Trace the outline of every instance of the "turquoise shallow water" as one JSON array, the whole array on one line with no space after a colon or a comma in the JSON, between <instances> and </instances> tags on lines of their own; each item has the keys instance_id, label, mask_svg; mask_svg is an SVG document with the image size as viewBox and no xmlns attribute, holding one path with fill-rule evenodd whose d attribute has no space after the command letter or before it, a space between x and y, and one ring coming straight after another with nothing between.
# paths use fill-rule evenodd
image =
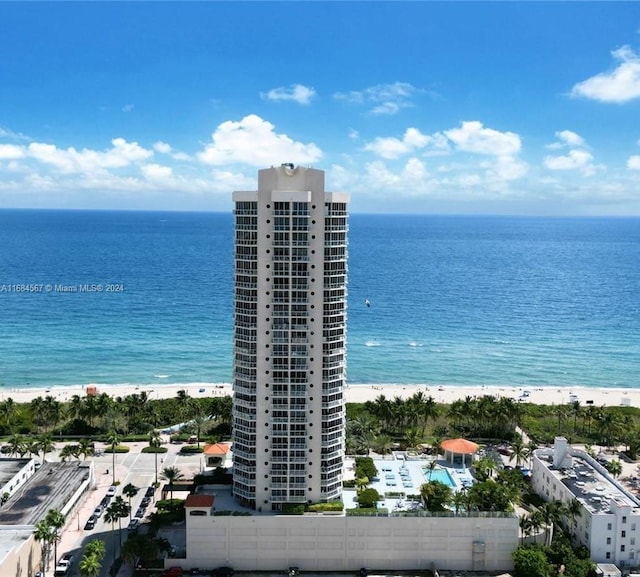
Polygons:
<instances>
[{"instance_id":1,"label":"turquoise shallow water","mask_svg":"<svg viewBox=\"0 0 640 577\"><path fill-rule=\"evenodd\" d=\"M631 388L640 384L640 219L584 219L355 215L350 218L349 273L348 382L370 383ZM230 381L232 352L232 253L233 223L231 214L192 213L0 210L0 385L11 388L95 383L116 384L220 383ZM41 292L16 292L14 285L41 285ZM85 286L88 292L63 292L61 288ZM103 291L90 291L92 285L102 285Z\"/></svg>"}]
</instances>

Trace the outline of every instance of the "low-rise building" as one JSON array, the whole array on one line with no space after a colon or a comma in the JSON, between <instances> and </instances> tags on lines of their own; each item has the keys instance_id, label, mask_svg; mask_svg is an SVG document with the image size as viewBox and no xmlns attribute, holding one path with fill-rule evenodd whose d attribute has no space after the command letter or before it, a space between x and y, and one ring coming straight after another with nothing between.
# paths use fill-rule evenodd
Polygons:
<instances>
[{"instance_id":1,"label":"low-rise building","mask_svg":"<svg viewBox=\"0 0 640 577\"><path fill-rule=\"evenodd\" d=\"M49 510L56 509L66 516L67 523L71 522L84 494L95 485L93 462L45 463L36 471L33 460L22 458L22 467L16 470L16 459L0 459L0 478L9 484L14 483L13 494L0 508L0 576L11 576L30 577L39 569L41 560L41 547L33 537L36 523L44 519Z\"/></svg>"},{"instance_id":2,"label":"low-rise building","mask_svg":"<svg viewBox=\"0 0 640 577\"><path fill-rule=\"evenodd\" d=\"M167 566L213 568L227 565L242 571L281 571L292 565L304 571L356 571L362 566L374 571L427 570L436 569L490 571L510 570L513 566L511 554L518 544L518 519L514 513L431 514L425 511L407 511L365 516L349 515L342 511L320 514L289 515L270 512L248 511L233 500L229 487L215 487L212 493L191 495L186 501L186 553L184 558L167 560Z\"/></svg>"},{"instance_id":3,"label":"low-rise building","mask_svg":"<svg viewBox=\"0 0 640 577\"><path fill-rule=\"evenodd\" d=\"M620 567L634 567L639 565L638 554L640 547L640 500L610 475L606 469L584 451L570 446L565 438L557 437L552 448L545 448L534 450L532 468L532 486L534 491L548 502L558 500L567 505L576 500L580 507L565 519L565 526L576 542L589 548L592 560L597 563L612 563Z\"/></svg>"}]
</instances>

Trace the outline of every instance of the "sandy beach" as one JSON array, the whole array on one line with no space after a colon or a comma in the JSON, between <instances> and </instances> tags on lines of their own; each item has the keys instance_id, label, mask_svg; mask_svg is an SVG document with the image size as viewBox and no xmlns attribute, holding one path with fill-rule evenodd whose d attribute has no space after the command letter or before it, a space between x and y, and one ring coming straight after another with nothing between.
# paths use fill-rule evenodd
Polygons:
<instances>
[{"instance_id":1,"label":"sandy beach","mask_svg":"<svg viewBox=\"0 0 640 577\"><path fill-rule=\"evenodd\" d=\"M499 397L507 397L524 402L553 405L566 404L578 400L582 406L627 406L640 407L640 389L591 388L587 387L560 388L550 387L497 387L483 386L473 387L422 385L381 384L349 384L346 388L346 402L365 402L376 398L381 395L391 399L397 396L405 399L420 391L426 395L431 396L439 403L450 403L458 399L488 395ZM98 394L105 393L115 397L145 392L150 399L175 397L179 390L186 390L191 397L200 398L211 396L223 396L231 394L231 384L192 383L178 385L174 384L158 385L95 385ZM73 395L85 396L87 387L78 385L72 386L53 386L49 388L0 389L0 400L5 401L8 397L19 403L30 402L33 398L50 395L63 402L70 400Z\"/></svg>"}]
</instances>

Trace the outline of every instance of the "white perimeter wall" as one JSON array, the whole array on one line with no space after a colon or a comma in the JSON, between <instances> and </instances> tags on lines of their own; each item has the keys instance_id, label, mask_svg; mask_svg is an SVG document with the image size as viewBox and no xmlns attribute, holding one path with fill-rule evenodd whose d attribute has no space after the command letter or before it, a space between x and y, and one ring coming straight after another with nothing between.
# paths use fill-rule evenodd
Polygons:
<instances>
[{"instance_id":1,"label":"white perimeter wall","mask_svg":"<svg viewBox=\"0 0 640 577\"><path fill-rule=\"evenodd\" d=\"M279 571L295 565L304 571L351 571L363 567L373 570L408 570L431 569L506 571L514 566L510 555L518 546L518 517L365 517L317 515L293 516L187 516L187 559L167 559L168 566L212 568L225 565L244 571L268 570Z\"/></svg>"}]
</instances>

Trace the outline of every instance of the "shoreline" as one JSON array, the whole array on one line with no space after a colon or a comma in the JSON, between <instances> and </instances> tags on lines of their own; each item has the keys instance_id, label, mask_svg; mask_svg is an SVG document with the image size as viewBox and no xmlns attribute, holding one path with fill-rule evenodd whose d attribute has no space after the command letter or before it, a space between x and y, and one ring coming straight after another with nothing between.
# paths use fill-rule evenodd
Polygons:
<instances>
[{"instance_id":1,"label":"shoreline","mask_svg":"<svg viewBox=\"0 0 640 577\"><path fill-rule=\"evenodd\" d=\"M506 397L514 400L536 404L555 405L569 404L577 400L581 406L628 406L640 408L640 389L624 388L597 388L582 386L569 387L561 386L528 387L524 386L464 386L421 384L347 384L345 388L345 398L347 403L361 403L374 400L382 394L388 399L399 397L405 400L420 391L427 397L432 396L437 403L449 404L467 397L480 397L490 395L500 398ZM117 385L97 384L23 388L0 387L0 402L10 398L17 403L27 403L38 397L52 396L62 402L67 402L75 395L85 396L89 387L95 387L97 394L106 393L114 398L145 392L149 399L169 398L177 396L178 390L186 390L191 397L200 398L231 395L231 383L193 383L175 384L166 384L121 384Z\"/></svg>"}]
</instances>

